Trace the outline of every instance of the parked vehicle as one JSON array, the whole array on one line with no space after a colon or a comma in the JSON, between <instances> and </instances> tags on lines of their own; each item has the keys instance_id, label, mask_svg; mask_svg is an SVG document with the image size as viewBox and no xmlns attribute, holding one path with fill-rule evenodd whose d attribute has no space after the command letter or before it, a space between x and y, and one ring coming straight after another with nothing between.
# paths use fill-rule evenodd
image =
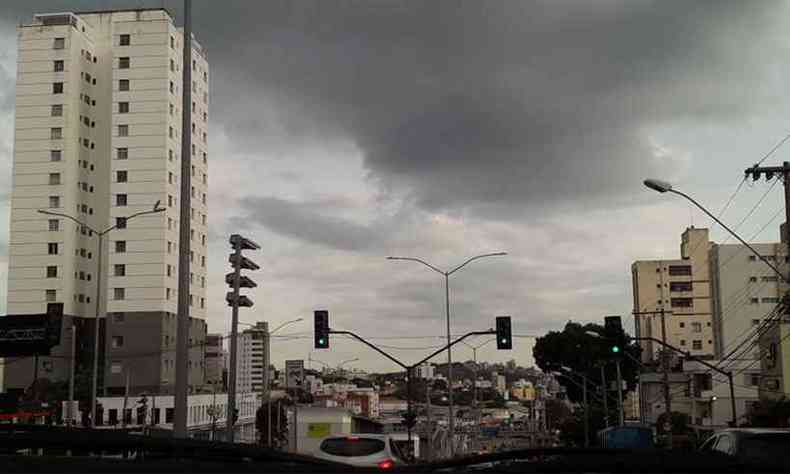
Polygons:
<instances>
[{"instance_id":1,"label":"parked vehicle","mask_svg":"<svg viewBox=\"0 0 790 474\"><path fill-rule=\"evenodd\" d=\"M718 452L746 461L761 461L774 462L779 459L784 459L790 450L790 430L775 428L732 428L714 432L712 436L704 442L700 448L701 451Z\"/></svg>"},{"instance_id":2,"label":"parked vehicle","mask_svg":"<svg viewBox=\"0 0 790 474\"><path fill-rule=\"evenodd\" d=\"M383 470L406 464L396 444L390 436L378 434L352 434L327 437L321 442L318 453L314 454L316 458L347 464L358 467L377 467Z\"/></svg>"},{"instance_id":3,"label":"parked vehicle","mask_svg":"<svg viewBox=\"0 0 790 474\"><path fill-rule=\"evenodd\" d=\"M654 439L653 428L647 425L627 425L607 428L598 432L600 443L602 447L610 448L631 449L648 449L654 447Z\"/></svg>"}]
</instances>

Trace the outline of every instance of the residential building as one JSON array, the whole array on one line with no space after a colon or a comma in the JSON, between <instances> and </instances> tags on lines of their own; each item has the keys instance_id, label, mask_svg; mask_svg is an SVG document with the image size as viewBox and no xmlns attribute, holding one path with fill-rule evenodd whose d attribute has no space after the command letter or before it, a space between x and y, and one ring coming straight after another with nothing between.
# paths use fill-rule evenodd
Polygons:
<instances>
[{"instance_id":1,"label":"residential building","mask_svg":"<svg viewBox=\"0 0 790 474\"><path fill-rule=\"evenodd\" d=\"M758 347L761 358L761 373L759 393L759 398L765 400L775 400L790 397L790 316L781 313L777 318L777 322L767 325L760 338ZM781 245L777 246L777 260L784 264L780 271L788 271L788 256L787 222L780 226ZM779 283L778 295L785 295L790 288L783 283ZM785 257L781 258L782 253Z\"/></svg>"},{"instance_id":2,"label":"residential building","mask_svg":"<svg viewBox=\"0 0 790 474\"><path fill-rule=\"evenodd\" d=\"M266 351L265 343L267 326L267 322L258 322L256 325L243 331L239 335L237 350L237 360L236 387L237 393L260 392L263 388L264 370Z\"/></svg>"},{"instance_id":3,"label":"residential building","mask_svg":"<svg viewBox=\"0 0 790 474\"><path fill-rule=\"evenodd\" d=\"M152 392L165 391L175 378L174 350L178 289L179 198L182 89L182 33L164 8L71 13L40 14L17 28L18 48L13 178L9 248L8 313L18 314L43 313L48 302L64 302L64 343L73 321L77 329L78 371L89 370L97 305L100 311L104 344L100 348L100 385L106 394L122 392L128 377L132 385ZM208 63L204 49L193 40L193 94L192 157L192 211L190 284L189 385L195 390L204 383L205 295L207 248L207 176ZM6 366L5 388L22 389L30 382L32 360ZM52 369L45 376L64 381L68 372L66 344L54 348L52 358L39 358ZM125 217L137 212L152 209L157 201L166 211L125 222ZM104 240L104 247L99 250L93 229L104 229L117 226ZM68 219L38 214L39 209L71 215L88 226L78 225ZM102 252L102 277L98 279L96 265ZM97 285L101 285L101 299L96 303Z\"/></svg>"},{"instance_id":4,"label":"residential building","mask_svg":"<svg viewBox=\"0 0 790 474\"><path fill-rule=\"evenodd\" d=\"M427 362L417 367L417 378L427 379L429 380L435 378L435 366L428 362Z\"/></svg>"},{"instance_id":5,"label":"residential building","mask_svg":"<svg viewBox=\"0 0 790 474\"><path fill-rule=\"evenodd\" d=\"M101 408L97 413L97 429L116 428L125 424L128 428L137 428L147 426L168 430L173 430L174 408L174 395L147 396L145 408L139 402L143 393L134 392L126 401L122 396L97 398ZM193 394L187 397L187 428L189 437L208 440L212 439L223 440L226 435L227 393ZM235 434L234 438L235 442L254 443L258 440L255 428L255 415L259 402L253 394L238 395L236 407L239 411L239 418L234 427Z\"/></svg>"},{"instance_id":6,"label":"residential building","mask_svg":"<svg viewBox=\"0 0 790 474\"><path fill-rule=\"evenodd\" d=\"M223 337L221 334L207 334L206 339L205 364L205 383L220 390L224 390L223 379L224 360Z\"/></svg>"}]
</instances>

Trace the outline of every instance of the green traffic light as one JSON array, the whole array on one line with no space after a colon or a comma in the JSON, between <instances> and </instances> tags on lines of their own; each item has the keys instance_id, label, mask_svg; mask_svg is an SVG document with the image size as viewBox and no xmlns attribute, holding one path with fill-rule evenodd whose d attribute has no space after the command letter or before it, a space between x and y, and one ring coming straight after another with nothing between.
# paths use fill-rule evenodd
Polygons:
<instances>
[{"instance_id":1,"label":"green traffic light","mask_svg":"<svg viewBox=\"0 0 790 474\"><path fill-rule=\"evenodd\" d=\"M326 342L325 341L322 337L320 340L319 338L319 344L322 345Z\"/></svg>"},{"instance_id":2,"label":"green traffic light","mask_svg":"<svg viewBox=\"0 0 790 474\"><path fill-rule=\"evenodd\" d=\"M619 353L620 351L620 350L619 346L612 346L611 351L614 353Z\"/></svg>"}]
</instances>

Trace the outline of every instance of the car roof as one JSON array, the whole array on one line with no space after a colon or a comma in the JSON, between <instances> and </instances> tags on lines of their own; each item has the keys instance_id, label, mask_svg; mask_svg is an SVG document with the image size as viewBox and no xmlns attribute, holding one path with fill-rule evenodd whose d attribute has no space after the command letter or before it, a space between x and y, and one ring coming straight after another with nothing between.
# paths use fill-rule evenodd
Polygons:
<instances>
[{"instance_id":1,"label":"car roof","mask_svg":"<svg viewBox=\"0 0 790 474\"><path fill-rule=\"evenodd\" d=\"M721 430L714 433L715 434L728 432L730 433L755 434L778 433L790 433L790 429L782 428L729 428L727 429Z\"/></svg>"},{"instance_id":2,"label":"car roof","mask_svg":"<svg viewBox=\"0 0 790 474\"><path fill-rule=\"evenodd\" d=\"M333 434L326 437L325 439L338 438L347 438L351 437L362 438L378 439L383 440L387 440L391 437L386 434L362 433L341 433L337 434Z\"/></svg>"}]
</instances>

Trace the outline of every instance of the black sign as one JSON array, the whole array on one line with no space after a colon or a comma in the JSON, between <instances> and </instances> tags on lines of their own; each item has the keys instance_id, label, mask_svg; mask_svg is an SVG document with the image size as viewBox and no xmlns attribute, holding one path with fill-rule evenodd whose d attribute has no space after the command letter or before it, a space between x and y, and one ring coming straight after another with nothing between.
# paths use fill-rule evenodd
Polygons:
<instances>
[{"instance_id":1,"label":"black sign","mask_svg":"<svg viewBox=\"0 0 790 474\"><path fill-rule=\"evenodd\" d=\"M7 315L0 318L0 357L16 357L40 355L50 355L51 348L59 344L62 325L62 303L53 303L48 306L48 312L44 314L18 315Z\"/></svg>"}]
</instances>

